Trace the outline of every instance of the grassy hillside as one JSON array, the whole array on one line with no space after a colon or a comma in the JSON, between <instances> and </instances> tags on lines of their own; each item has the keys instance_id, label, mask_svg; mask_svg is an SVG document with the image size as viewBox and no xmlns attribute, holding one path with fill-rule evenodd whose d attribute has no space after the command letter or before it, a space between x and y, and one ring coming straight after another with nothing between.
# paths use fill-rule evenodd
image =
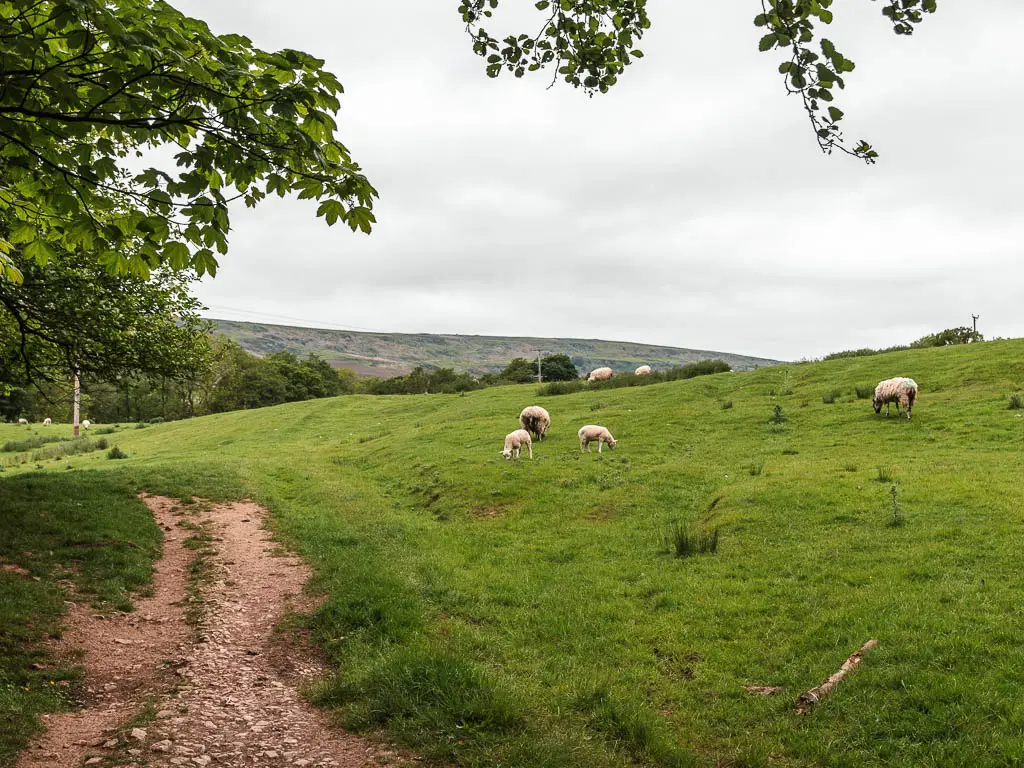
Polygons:
<instances>
[{"instance_id":1,"label":"grassy hillside","mask_svg":"<svg viewBox=\"0 0 1024 768\"><path fill-rule=\"evenodd\" d=\"M730 363L735 370L748 370L774 364L779 361L729 353L597 340L418 334L385 334L305 328L220 320L213 320L216 330L235 340L250 352L260 355L285 350L301 355L314 352L338 367L348 367L365 376L389 377L404 374L420 365L430 368L449 367L476 375L499 372L514 357L534 358L539 348L548 354L561 353L569 355L581 373L606 364L618 371L631 370L642 364L649 364L657 368L666 368L708 358L718 358Z\"/></svg>"},{"instance_id":2,"label":"grassy hillside","mask_svg":"<svg viewBox=\"0 0 1024 768\"><path fill-rule=\"evenodd\" d=\"M535 386L504 387L458 396L342 397L121 431L107 437L131 455L113 462L100 452L8 469L0 483L1 498L18 475L110 478L155 492L228 498L249 495L270 507L278 530L317 568L317 587L331 596L309 625L339 671L315 695L354 729L381 729L430 757L479 766L771 765L892 766L1000 766L1023 761L1024 594L1024 414L1007 408L1008 395L1024 390L1024 339L724 374L646 387L544 398L554 424L532 461L506 462L498 453L521 408L535 400ZM913 421L879 417L853 390L893 375L912 375L922 387ZM795 697L824 679L870 637L880 644L820 708L803 718L793 715ZM717 553L677 559L665 541L679 522L721 533ZM585 423L606 424L620 442L614 452L580 456L574 432ZM777 697L751 696L744 684L784 685ZM32 430L0 425L0 441ZM769 423L776 404L785 422Z\"/></svg>"}]
</instances>

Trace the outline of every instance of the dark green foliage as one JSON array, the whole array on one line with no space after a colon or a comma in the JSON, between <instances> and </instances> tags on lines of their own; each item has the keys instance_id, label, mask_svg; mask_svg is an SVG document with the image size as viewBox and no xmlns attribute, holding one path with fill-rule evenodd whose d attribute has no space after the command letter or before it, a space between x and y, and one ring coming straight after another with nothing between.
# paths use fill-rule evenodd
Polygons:
<instances>
[{"instance_id":1,"label":"dark green foliage","mask_svg":"<svg viewBox=\"0 0 1024 768\"><path fill-rule=\"evenodd\" d=\"M536 362L521 357L513 359L498 375L498 379L514 383L527 383L531 381L536 380L537 376Z\"/></svg>"},{"instance_id":2,"label":"dark green foliage","mask_svg":"<svg viewBox=\"0 0 1024 768\"><path fill-rule=\"evenodd\" d=\"M637 46L651 23L644 0L591 0L587 2L541 0L533 4L541 15L538 24L525 33L494 37L485 28L500 0L462 0L458 9L472 39L474 52L485 59L487 76L496 77L504 70L518 77L549 66L557 70L556 77L591 94L607 92L635 59L644 56ZM824 37L815 40L820 27L833 21L832 0L773 0L761 4L762 11L753 20L765 32L757 45L762 52L777 50L786 55L779 67L787 93L799 94L822 152L842 151L872 163L878 154L866 141L847 148L838 125L845 114L832 104L835 92L845 87L844 76L854 70L854 63L839 52L832 41ZM894 0L881 8L897 35L910 35L926 13L935 12L937 0Z\"/></svg>"},{"instance_id":3,"label":"dark green foliage","mask_svg":"<svg viewBox=\"0 0 1024 768\"><path fill-rule=\"evenodd\" d=\"M751 476L760 476L763 471L765 462L762 458L758 460L754 461L749 465L748 469Z\"/></svg>"},{"instance_id":4,"label":"dark green foliage","mask_svg":"<svg viewBox=\"0 0 1024 768\"><path fill-rule=\"evenodd\" d=\"M722 410L728 410L733 408L733 403L730 399L729 401L725 401L721 403L720 408Z\"/></svg>"},{"instance_id":5,"label":"dark green foliage","mask_svg":"<svg viewBox=\"0 0 1024 768\"><path fill-rule=\"evenodd\" d=\"M560 395L570 394L584 390L587 387L585 381L581 379L570 380L572 381L558 382L554 382L550 384L545 384L538 388L537 393L539 396Z\"/></svg>"},{"instance_id":6,"label":"dark green foliage","mask_svg":"<svg viewBox=\"0 0 1024 768\"><path fill-rule=\"evenodd\" d=\"M772 415L770 419L770 423L776 425L782 425L787 421L787 417L784 412L780 404L775 404L772 411Z\"/></svg>"},{"instance_id":7,"label":"dark green foliage","mask_svg":"<svg viewBox=\"0 0 1024 768\"><path fill-rule=\"evenodd\" d=\"M542 376L544 381L557 382L573 381L579 379L579 372L569 356L564 354L555 354L542 358L541 364Z\"/></svg>"},{"instance_id":8,"label":"dark green foliage","mask_svg":"<svg viewBox=\"0 0 1024 768\"><path fill-rule=\"evenodd\" d=\"M875 385L867 384L862 385L857 385L855 388L856 397L859 399L872 399L874 395Z\"/></svg>"},{"instance_id":9,"label":"dark green foliage","mask_svg":"<svg viewBox=\"0 0 1024 768\"><path fill-rule=\"evenodd\" d=\"M374 220L371 207L376 194L335 134L340 84L319 59L299 51L263 52L242 35L214 35L205 23L185 16L168 4L137 0L120 0L115 7L102 0L8 0L0 10L4 59L0 74L0 175L9 193L0 198L0 220L7 223L0 242L0 278L6 270L17 279L7 255L14 245L27 260L42 265L61 252L81 252L113 273L146 277L159 265L200 275L216 272L216 254L226 253L230 226L228 200L240 197L251 207L269 195L293 193L319 201L318 216L368 233ZM126 160L140 149L163 146L175 151L146 155L158 168L143 168Z\"/></svg>"},{"instance_id":10,"label":"dark green foliage","mask_svg":"<svg viewBox=\"0 0 1024 768\"><path fill-rule=\"evenodd\" d=\"M45 444L53 442L58 442L66 439L65 437L54 435L40 435L22 440L6 441L0 450L4 452L19 452L28 451L40 447Z\"/></svg>"},{"instance_id":11,"label":"dark green foliage","mask_svg":"<svg viewBox=\"0 0 1024 768\"><path fill-rule=\"evenodd\" d=\"M12 259L24 277L20 284L0 278L0 387L24 387L30 383L64 382L68 388L74 366L84 381L115 381L131 376L178 377L195 376L206 367L209 348L206 323L198 317L199 302L188 294L189 280L160 269L146 279L131 275L111 275L89 255L62 254L42 264L14 253ZM53 391L39 401L40 416L58 417L51 403L60 403L65 409L71 400L66 392ZM0 237L4 233L2 205L0 201ZM27 401L21 408L30 411ZM0 177L4 164L0 157Z\"/></svg>"},{"instance_id":12,"label":"dark green foliage","mask_svg":"<svg viewBox=\"0 0 1024 768\"><path fill-rule=\"evenodd\" d=\"M1013 410L1019 410L1024 409L1024 396L1019 393L1014 393L1009 398L1008 405L1008 409Z\"/></svg>"},{"instance_id":13,"label":"dark green foliage","mask_svg":"<svg viewBox=\"0 0 1024 768\"><path fill-rule=\"evenodd\" d=\"M153 558L159 553L160 534L149 513L128 485L101 474L77 472L73 473L35 473L0 480L0 561L28 571L28 577L12 571L0 571L0 754L0 765L12 765L15 752L41 727L37 715L69 708L84 692L79 671L58 666L42 641L58 630L65 597L57 581L71 578L80 593L90 596L99 607L130 607L129 592L150 582Z\"/></svg>"},{"instance_id":14,"label":"dark green foliage","mask_svg":"<svg viewBox=\"0 0 1024 768\"><path fill-rule=\"evenodd\" d=\"M368 379L360 383L360 390L369 394L384 395L411 394L452 394L480 389L485 386L467 373L459 373L450 368L428 371L419 366L408 374L388 379Z\"/></svg>"},{"instance_id":15,"label":"dark green foliage","mask_svg":"<svg viewBox=\"0 0 1024 768\"><path fill-rule=\"evenodd\" d=\"M108 451L107 456L108 459L125 459L129 457L128 454L121 450L116 444L115 446Z\"/></svg>"},{"instance_id":16,"label":"dark green foliage","mask_svg":"<svg viewBox=\"0 0 1024 768\"><path fill-rule=\"evenodd\" d=\"M823 361L854 357L872 356L891 352L925 348L947 346L980 342L984 340L983 335L967 327L958 327L927 335L907 345L896 345L891 347L879 349L865 348L832 353L823 357ZM870 387L872 393L862 396L869 399L873 394L874 388ZM862 397L860 392L858 387L858 397Z\"/></svg>"},{"instance_id":17,"label":"dark green foliage","mask_svg":"<svg viewBox=\"0 0 1024 768\"><path fill-rule=\"evenodd\" d=\"M822 397L822 402L825 404L831 404L835 403L836 399L840 397L842 393L840 389L833 389L826 393Z\"/></svg>"},{"instance_id":18,"label":"dark green foliage","mask_svg":"<svg viewBox=\"0 0 1024 768\"><path fill-rule=\"evenodd\" d=\"M717 527L710 530L699 529L687 523L676 523L665 541L676 557L682 558L705 553L716 553L719 537L719 531Z\"/></svg>"}]
</instances>

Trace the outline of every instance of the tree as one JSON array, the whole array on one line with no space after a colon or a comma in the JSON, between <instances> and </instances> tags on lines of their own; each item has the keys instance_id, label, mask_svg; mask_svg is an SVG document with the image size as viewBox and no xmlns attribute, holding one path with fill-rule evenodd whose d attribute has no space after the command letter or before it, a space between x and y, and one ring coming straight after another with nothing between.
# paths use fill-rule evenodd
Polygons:
<instances>
[{"instance_id":1,"label":"tree","mask_svg":"<svg viewBox=\"0 0 1024 768\"><path fill-rule=\"evenodd\" d=\"M910 345L913 348L946 346L973 343L983 341L983 335L969 327L964 326L944 330L934 334L927 335L917 340Z\"/></svg>"},{"instance_id":2,"label":"tree","mask_svg":"<svg viewBox=\"0 0 1024 768\"><path fill-rule=\"evenodd\" d=\"M205 23L185 16L161 0L0 0L0 225L0 273L15 281L20 276L11 254L19 249L24 259L43 266L64 251L91 253L113 273L145 276L157 266L214 274L217 254L226 253L230 200L239 199L253 207L269 194L292 192L320 202L316 215L368 233L373 222L372 204L376 194L335 134L340 84L319 59L298 51L263 52L241 35L214 35ZM140 171L127 161L138 156L155 163Z\"/></svg>"},{"instance_id":3,"label":"tree","mask_svg":"<svg viewBox=\"0 0 1024 768\"><path fill-rule=\"evenodd\" d=\"M505 69L517 78L549 66L557 69L552 82L559 78L591 95L608 92L632 61L644 55L636 46L652 23L646 9L647 0L540 0L533 4L543 17L536 32L509 35L500 40L483 27L499 5L499 0L462 0L458 7L475 52L486 59L486 74L495 78ZM854 70L854 63L841 54L831 39L816 39L817 26L833 23L832 0L761 0L761 12L754 17L754 24L766 31L758 46L762 52L777 50L787 53L779 68L787 92L800 95L821 150L829 154L836 149L873 163L878 153L863 139L850 149L844 142L839 124L845 114L832 103L835 89L845 88L844 75ZM925 13L935 13L937 0L882 0L882 12L898 35L911 35ZM816 42L819 53L811 48Z\"/></svg>"},{"instance_id":4,"label":"tree","mask_svg":"<svg viewBox=\"0 0 1024 768\"><path fill-rule=\"evenodd\" d=\"M196 315L200 304L188 294L188 279L162 269L153 272L148 280L129 275L112 275L86 255L63 254L43 265L14 258L24 280L19 284L0 278L0 386L67 381L74 371L91 380L116 381L124 377L141 374L168 377L179 376L204 369L208 352L207 324Z\"/></svg>"},{"instance_id":5,"label":"tree","mask_svg":"<svg viewBox=\"0 0 1024 768\"><path fill-rule=\"evenodd\" d=\"M564 354L555 354L543 358L541 362L542 376L545 381L570 381L579 378L579 372L573 363L570 357Z\"/></svg>"},{"instance_id":6,"label":"tree","mask_svg":"<svg viewBox=\"0 0 1024 768\"><path fill-rule=\"evenodd\" d=\"M522 357L518 357L513 359L499 375L498 378L504 381L518 383L526 383L535 380L537 376L536 365L535 361L529 361Z\"/></svg>"}]
</instances>

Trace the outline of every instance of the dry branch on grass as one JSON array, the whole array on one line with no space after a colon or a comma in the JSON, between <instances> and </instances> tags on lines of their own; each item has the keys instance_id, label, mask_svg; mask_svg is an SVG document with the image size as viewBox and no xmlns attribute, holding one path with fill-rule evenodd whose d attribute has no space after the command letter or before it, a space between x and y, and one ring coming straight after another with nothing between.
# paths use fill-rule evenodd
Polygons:
<instances>
[{"instance_id":1,"label":"dry branch on grass","mask_svg":"<svg viewBox=\"0 0 1024 768\"><path fill-rule=\"evenodd\" d=\"M840 669L820 685L804 693L798 698L796 714L801 715L805 714L813 707L830 694L839 682L860 663L866 653L876 646L878 641L873 639L868 641L856 652L848 657Z\"/></svg>"}]
</instances>

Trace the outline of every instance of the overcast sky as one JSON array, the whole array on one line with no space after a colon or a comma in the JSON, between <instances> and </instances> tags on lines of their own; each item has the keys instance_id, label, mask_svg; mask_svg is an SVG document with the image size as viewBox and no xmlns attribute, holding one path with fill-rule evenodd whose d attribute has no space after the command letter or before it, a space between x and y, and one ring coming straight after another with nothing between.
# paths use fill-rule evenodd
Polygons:
<instances>
[{"instance_id":1,"label":"overcast sky","mask_svg":"<svg viewBox=\"0 0 1024 768\"><path fill-rule=\"evenodd\" d=\"M910 40L893 35L876 2L853 0L839 4L829 36L857 66L840 98L849 139L868 138L882 155L873 168L847 156L822 157L798 102L784 94L777 70L779 53L757 53L756 0L650 0L653 27L641 43L646 58L629 67L612 92L592 99L564 84L547 90L548 76L488 79L461 26L457 0L217 0L178 0L173 4L219 31L244 33L262 48L299 48L324 59L344 85L339 134L379 191L376 231L369 237L315 218L315 203L288 198L233 212L231 246L217 277L197 287L212 317L384 331L551 336L615 339L796 359L848 348L905 343L934 330L970 323L973 312L986 336L1024 336L1024 45L1024 4L1018 0L944 0ZM533 4L527 0L502 0L518 16Z\"/></svg>"}]
</instances>

